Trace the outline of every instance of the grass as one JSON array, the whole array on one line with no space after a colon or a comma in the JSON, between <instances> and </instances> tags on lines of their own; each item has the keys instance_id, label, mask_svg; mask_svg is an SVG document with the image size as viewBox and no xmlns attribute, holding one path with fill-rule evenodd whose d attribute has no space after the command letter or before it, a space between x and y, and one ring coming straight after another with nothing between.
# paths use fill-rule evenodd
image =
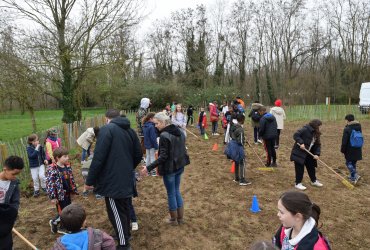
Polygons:
<instances>
[{"instance_id":1,"label":"grass","mask_svg":"<svg viewBox=\"0 0 370 250\"><path fill-rule=\"evenodd\" d=\"M25 137L32 133L32 126L30 114L27 112L22 115L20 111L12 111L10 112L2 113L0 117L0 141L10 141L24 137ZM50 128L54 126L60 125L63 114L62 110L41 110L35 112L37 131L43 131ZM88 109L82 111L82 119L92 117L99 116L105 113L105 109ZM129 114L128 117L130 120L133 128L137 127L134 114Z\"/></svg>"}]
</instances>

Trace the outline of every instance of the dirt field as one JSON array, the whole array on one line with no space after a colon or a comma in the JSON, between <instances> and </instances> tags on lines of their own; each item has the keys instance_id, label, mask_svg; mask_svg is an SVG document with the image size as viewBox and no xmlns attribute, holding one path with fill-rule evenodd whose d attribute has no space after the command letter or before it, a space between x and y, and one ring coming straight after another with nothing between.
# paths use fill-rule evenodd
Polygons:
<instances>
[{"instance_id":1,"label":"dirt field","mask_svg":"<svg viewBox=\"0 0 370 250\"><path fill-rule=\"evenodd\" d=\"M277 215L277 203L279 194L294 187L294 168L289 159L293 133L305 123L299 122L286 124L286 129L282 131L281 147L278 151L278 168L273 173L256 169L262 165L253 154L252 150L246 146L247 158L247 177L253 184L242 188L232 181L233 176L230 172L231 163L223 156L222 136L215 137L209 136L209 140L198 140L189 134L187 143L192 163L186 167L181 187L185 205L185 214L186 224L176 227L167 226L163 220L168 217L165 189L161 177L148 177L138 183L139 198L133 199L139 221L139 231L133 232L132 249L248 249L252 242L263 239L270 240L279 226ZM370 249L369 222L370 193L369 184L370 171L368 167L370 162L369 155L370 121L364 121L362 125L365 138L365 145L363 150L364 160L358 163L358 171L362 178L354 190L348 190L327 168L320 166L317 170L317 177L324 184L323 188L310 187L306 171L303 183L309 188L305 192L310 196L311 200L319 205L322 211L320 220L322 224L321 231L328 237L333 249ZM58 236L50 233L48 221L55 213L53 205L44 196L37 198L22 198L19 217L15 227L40 249L49 249ZM322 126L322 160L334 168L341 170L343 176L347 174L343 157L339 150L344 122L326 123ZM83 204L88 214L88 225L113 233L106 214L104 201L98 201L91 195L88 199L74 196L73 201ZM262 211L256 214L249 212L253 195L257 196ZM29 249L20 239L14 236L15 249ZM245 127L248 140L251 141L253 131L248 123ZM83 184L78 166L75 166L74 171L79 184ZM262 146L253 145L259 155L264 156ZM216 152L211 150L214 143L218 143L219 148ZM199 134L195 129L191 128L194 133Z\"/></svg>"}]
</instances>

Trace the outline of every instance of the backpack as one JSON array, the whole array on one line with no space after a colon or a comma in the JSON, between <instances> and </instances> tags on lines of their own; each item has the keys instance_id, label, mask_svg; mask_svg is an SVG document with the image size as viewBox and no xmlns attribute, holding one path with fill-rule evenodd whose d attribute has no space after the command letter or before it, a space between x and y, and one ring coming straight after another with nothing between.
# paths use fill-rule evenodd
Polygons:
<instances>
[{"instance_id":1,"label":"backpack","mask_svg":"<svg viewBox=\"0 0 370 250\"><path fill-rule=\"evenodd\" d=\"M358 131L353 129L350 136L350 143L351 147L357 148L361 148L363 145L364 140L361 131Z\"/></svg>"},{"instance_id":2,"label":"backpack","mask_svg":"<svg viewBox=\"0 0 370 250\"><path fill-rule=\"evenodd\" d=\"M251 115L252 120L256 122L259 122L261 118L260 113L259 115L258 111L253 111Z\"/></svg>"}]
</instances>

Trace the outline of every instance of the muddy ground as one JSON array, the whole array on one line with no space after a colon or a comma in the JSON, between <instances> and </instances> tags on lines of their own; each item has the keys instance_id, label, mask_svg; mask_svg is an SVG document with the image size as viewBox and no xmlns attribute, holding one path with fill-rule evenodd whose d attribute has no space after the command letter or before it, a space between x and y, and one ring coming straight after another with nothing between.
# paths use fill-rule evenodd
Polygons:
<instances>
[{"instance_id":1,"label":"muddy ground","mask_svg":"<svg viewBox=\"0 0 370 250\"><path fill-rule=\"evenodd\" d=\"M251 149L246 146L247 158L247 176L252 182L251 186L241 187L233 182L233 176L230 172L231 163L223 156L222 136L209 136L209 140L198 139L188 134L187 144L192 163L186 167L182 180L181 188L185 204L185 224L177 227L168 226L163 222L168 215L165 190L161 177L147 177L138 183L139 198L133 199L139 221L139 230L132 233L133 237L131 242L133 249L248 249L252 242L263 239L270 240L279 226L277 215L277 203L279 194L294 187L294 165L289 161L290 151L293 143L292 134L305 123L299 122L290 122L282 132L281 147L278 151L278 168L273 172L257 170L261 165ZM358 163L358 171L362 178L354 190L350 190L339 181L334 174L321 165L317 170L317 177L325 186L321 188L310 187L306 171L303 183L308 187L306 192L315 203L319 204L322 210L320 221L322 225L320 230L328 237L333 249L370 249L369 222L370 193L369 184L370 173L369 144L367 138L370 138L370 121L364 121L362 125L365 138L365 145L363 150L364 160ZM18 221L15 227L40 249L49 249L58 236L51 234L48 222L54 215L55 209L46 196L35 198L22 196ZM344 160L339 150L344 122L330 122L322 125L322 160L330 166L340 171L344 177L348 174L344 164ZM104 201L95 199L92 195L87 199L77 195L72 201L83 204L88 214L88 225L113 233L105 211ZM262 211L256 214L249 211L253 195L257 196ZM14 236L15 249L29 249L18 237ZM78 163L75 163L74 172L79 184L83 184ZM247 124L245 127L248 140L252 140L252 128ZM254 148L264 160L263 147L253 144ZM218 151L211 151L216 142L219 147ZM198 134L195 128L191 126L190 130Z\"/></svg>"}]
</instances>

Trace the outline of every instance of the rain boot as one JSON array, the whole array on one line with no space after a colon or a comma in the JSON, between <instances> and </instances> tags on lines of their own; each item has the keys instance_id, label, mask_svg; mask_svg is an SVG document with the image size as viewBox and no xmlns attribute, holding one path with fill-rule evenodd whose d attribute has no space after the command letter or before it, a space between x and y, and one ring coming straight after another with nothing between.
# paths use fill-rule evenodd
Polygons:
<instances>
[{"instance_id":1,"label":"rain boot","mask_svg":"<svg viewBox=\"0 0 370 250\"><path fill-rule=\"evenodd\" d=\"M183 217L184 213L184 207L181 207L177 209L177 221L179 225L184 223Z\"/></svg>"}]
</instances>

